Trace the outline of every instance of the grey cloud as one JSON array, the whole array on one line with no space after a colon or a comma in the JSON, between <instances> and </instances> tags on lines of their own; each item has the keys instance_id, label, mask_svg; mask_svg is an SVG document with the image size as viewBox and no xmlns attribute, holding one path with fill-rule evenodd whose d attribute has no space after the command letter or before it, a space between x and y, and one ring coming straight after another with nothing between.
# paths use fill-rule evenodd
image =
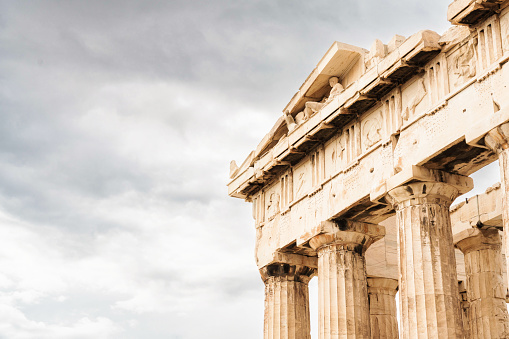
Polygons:
<instances>
[{"instance_id":1,"label":"grey cloud","mask_svg":"<svg viewBox=\"0 0 509 339\"><path fill-rule=\"evenodd\" d=\"M92 319L102 316L123 327L122 338L259 338L263 314L263 287L253 260L255 232L249 203L227 197L228 164L234 157L239 164L273 125L283 108L334 40L369 48L375 37L387 42L395 33L408 35L425 28L443 31L446 5L443 1L354 1L181 1L0 1L0 185L0 209L25 222L12 229L29 232L34 236L25 240L27 271L17 272L11 260L7 275L16 282L11 291L23 291L33 260L43 257L47 265L63 265L55 274L64 287L46 292L38 305L17 305L29 318L47 323L74 323L84 312ZM74 273L84 281L78 285L68 271L76 267L87 271ZM44 255L50 249L59 254L56 259ZM57 303L58 293L66 294L68 300ZM194 326L199 318L203 326ZM2 220L0 231L7 226Z\"/></svg>"}]
</instances>

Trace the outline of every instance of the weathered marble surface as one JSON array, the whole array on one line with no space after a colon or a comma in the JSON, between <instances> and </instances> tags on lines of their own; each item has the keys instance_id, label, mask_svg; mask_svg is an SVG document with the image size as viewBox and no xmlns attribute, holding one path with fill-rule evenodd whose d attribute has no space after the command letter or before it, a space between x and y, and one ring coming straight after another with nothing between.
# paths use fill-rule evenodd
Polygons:
<instances>
[{"instance_id":1,"label":"weathered marble surface","mask_svg":"<svg viewBox=\"0 0 509 339\"><path fill-rule=\"evenodd\" d=\"M265 305L264 328L264 339L311 339L310 328L309 297L308 284L310 280L315 273L315 269L306 266L277 263L269 265L261 269L260 272L265 284Z\"/></svg>"},{"instance_id":2,"label":"weathered marble surface","mask_svg":"<svg viewBox=\"0 0 509 339\"><path fill-rule=\"evenodd\" d=\"M449 7L447 15L453 26L441 35L431 31L421 31L407 38L396 34L387 44L377 39L369 50L337 42L332 45L285 108L273 127L240 166L231 162L228 195L252 202L256 231L256 262L260 269L276 264L295 264L293 255L300 256L299 262L315 259L323 293L320 306L322 337L334 337L347 330L352 338L386 334L373 330L367 302L367 279L398 279L402 303L402 338L462 338L462 313L474 316L475 301L464 300L460 309L458 280L466 282L471 262L453 247L452 236L477 224L470 202L452 210L452 224L449 206L454 196L468 192L474 186L469 175L498 159L501 167L501 187L476 199L484 211L479 220L486 226L505 226L504 244L509 245L509 91L509 1L489 0L456 0ZM363 244L361 254L352 247L323 242L334 229L341 226L341 220L386 226L386 237L371 245ZM332 310L330 305L339 305L353 295L359 298L359 320L340 327L337 319L324 314L342 314L339 308ZM348 282L356 285L350 296L344 294L331 304L331 298ZM346 279L341 273L357 272L356 278ZM274 310L276 304L269 302L266 307ZM325 281L333 281L335 286L325 285ZM393 327L385 321L383 328ZM476 331L469 327L470 336Z\"/></svg>"},{"instance_id":3,"label":"weathered marble surface","mask_svg":"<svg viewBox=\"0 0 509 339\"><path fill-rule=\"evenodd\" d=\"M503 277L501 248L502 240L498 230L494 228L481 229L477 228L471 228L461 232L454 237L455 246L465 254L466 280L466 289L469 308L468 319L470 338L509 338L509 317L506 302L506 288Z\"/></svg>"},{"instance_id":4,"label":"weathered marble surface","mask_svg":"<svg viewBox=\"0 0 509 339\"><path fill-rule=\"evenodd\" d=\"M398 280L385 278L367 278L370 314L371 338L376 339L396 339L399 337L398 333L397 312L396 301L395 297L398 289Z\"/></svg>"},{"instance_id":5,"label":"weathered marble surface","mask_svg":"<svg viewBox=\"0 0 509 339\"><path fill-rule=\"evenodd\" d=\"M377 225L354 222L343 220L337 228L333 226L330 232L318 234L310 240L310 245L318 254L319 329L319 339L355 338L371 338L371 328L365 325L370 324L370 312L367 285L366 269L364 254L370 245L385 235L385 229Z\"/></svg>"}]
</instances>

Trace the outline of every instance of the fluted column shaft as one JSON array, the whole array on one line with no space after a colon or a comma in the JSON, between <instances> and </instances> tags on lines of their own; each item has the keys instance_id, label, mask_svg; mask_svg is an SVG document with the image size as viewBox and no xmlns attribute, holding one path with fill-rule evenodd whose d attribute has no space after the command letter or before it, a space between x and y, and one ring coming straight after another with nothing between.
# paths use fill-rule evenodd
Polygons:
<instances>
[{"instance_id":1,"label":"fluted column shaft","mask_svg":"<svg viewBox=\"0 0 509 339\"><path fill-rule=\"evenodd\" d=\"M509 123L505 123L490 131L485 138L485 144L498 155L500 171L502 194L502 203L503 209L502 213L503 223L503 233L505 248L509 250ZM509 268L509 255L506 255L506 266ZM509 270L508 268L507 273L509 279Z\"/></svg>"},{"instance_id":2,"label":"fluted column shaft","mask_svg":"<svg viewBox=\"0 0 509 339\"><path fill-rule=\"evenodd\" d=\"M367 278L368 288L371 330L371 339L398 339L398 332L397 313L395 296L398 289L398 281L393 279L385 278Z\"/></svg>"},{"instance_id":3,"label":"fluted column shaft","mask_svg":"<svg viewBox=\"0 0 509 339\"><path fill-rule=\"evenodd\" d=\"M310 339L310 323L308 283L316 270L303 266L299 266L287 264L272 264L261 269L260 272L265 284L265 303L264 326L264 339Z\"/></svg>"},{"instance_id":4,"label":"fluted column shaft","mask_svg":"<svg viewBox=\"0 0 509 339\"><path fill-rule=\"evenodd\" d=\"M370 318L364 253L371 244L385 234L385 229L379 225L365 224L342 220L341 230L333 234L322 234L311 239L310 244L318 253L319 317L319 339L359 338L370 339Z\"/></svg>"},{"instance_id":5,"label":"fluted column shaft","mask_svg":"<svg viewBox=\"0 0 509 339\"><path fill-rule=\"evenodd\" d=\"M470 317L470 303L469 303L467 294L466 289L466 283L462 281L459 284L460 302L460 306L462 313L462 319L464 334L465 338L469 339L471 338L470 333L470 325L469 321Z\"/></svg>"},{"instance_id":6,"label":"fluted column shaft","mask_svg":"<svg viewBox=\"0 0 509 339\"><path fill-rule=\"evenodd\" d=\"M398 229L398 247L400 278L399 286L400 290L401 337L407 339L430 338L463 338L462 321L460 307L455 258L449 211L449 207L453 200L458 194L458 190L452 186L443 183L431 182L420 182L398 187L390 191L389 195L396 210Z\"/></svg>"},{"instance_id":7,"label":"fluted column shaft","mask_svg":"<svg viewBox=\"0 0 509 339\"><path fill-rule=\"evenodd\" d=\"M497 229L482 230L478 229L468 229L456 235L454 239L457 247L464 253L465 260L467 297L470 307L468 316L470 335L472 339L488 339L509 338L509 317L506 306L504 281L503 281L501 248L502 240Z\"/></svg>"}]
</instances>

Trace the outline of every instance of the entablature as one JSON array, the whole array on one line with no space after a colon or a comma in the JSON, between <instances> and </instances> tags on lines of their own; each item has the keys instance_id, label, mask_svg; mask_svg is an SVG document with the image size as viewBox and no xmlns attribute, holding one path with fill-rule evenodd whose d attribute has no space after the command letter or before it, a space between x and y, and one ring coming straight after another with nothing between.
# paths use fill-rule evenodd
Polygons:
<instances>
[{"instance_id":1,"label":"entablature","mask_svg":"<svg viewBox=\"0 0 509 339\"><path fill-rule=\"evenodd\" d=\"M307 93L314 88L313 93L323 93L317 88L323 88L323 79L328 78L330 74L341 76L340 72L349 67L345 66L348 62L343 63L344 68L330 66L341 64L336 59L345 54L351 63L360 52L351 47L348 55L344 44L335 43L285 109L285 115L290 115L292 120L298 122L290 128L288 121L284 124L282 118L278 119L271 132L266 135L255 151L252 161L246 162L235 172L229 185L229 192L231 196L248 199L250 195L258 190L261 185L274 178L275 174L287 163L294 164L301 160L307 152L318 144L330 139L336 132L374 106L381 102L381 98L419 72L426 63L440 52L439 35L431 31L422 31L407 39L387 55L369 68L355 81L335 97L331 99L314 114L299 122L296 115L298 109L302 109L309 100ZM374 52L367 54L378 55Z\"/></svg>"}]
</instances>

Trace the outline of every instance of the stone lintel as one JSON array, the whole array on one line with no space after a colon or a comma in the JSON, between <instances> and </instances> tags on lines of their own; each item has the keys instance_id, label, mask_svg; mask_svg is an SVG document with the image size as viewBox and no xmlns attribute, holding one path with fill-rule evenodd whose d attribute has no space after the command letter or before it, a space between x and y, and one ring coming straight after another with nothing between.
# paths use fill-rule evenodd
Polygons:
<instances>
[{"instance_id":1,"label":"stone lintel","mask_svg":"<svg viewBox=\"0 0 509 339\"><path fill-rule=\"evenodd\" d=\"M471 25L475 24L487 16L495 12L498 8L498 4L502 3L504 1L496 0L456 0L448 6L447 19L453 24Z\"/></svg>"},{"instance_id":2,"label":"stone lintel","mask_svg":"<svg viewBox=\"0 0 509 339\"><path fill-rule=\"evenodd\" d=\"M492 114L488 115L488 117L484 119L479 119L476 123L471 125L471 127L465 134L465 140L468 145L485 148L487 147L479 143L489 132L501 125L509 121L509 104L496 112Z\"/></svg>"},{"instance_id":3,"label":"stone lintel","mask_svg":"<svg viewBox=\"0 0 509 339\"><path fill-rule=\"evenodd\" d=\"M382 238L385 234L385 227L380 225L363 222L359 222L346 219L341 219L336 221L324 221L310 231L300 236L297 240L297 246L302 246L308 244L310 240L320 235L327 235L333 241L337 240L346 242L352 239L352 242L356 241L357 237L363 238L365 236L372 238L372 243Z\"/></svg>"},{"instance_id":4,"label":"stone lintel","mask_svg":"<svg viewBox=\"0 0 509 339\"><path fill-rule=\"evenodd\" d=\"M475 250L488 249L496 249L500 250L502 243L502 239L497 229L486 229L484 230L476 228L470 228L472 229L467 229L453 236L453 240L456 248L460 249L465 254Z\"/></svg>"},{"instance_id":5,"label":"stone lintel","mask_svg":"<svg viewBox=\"0 0 509 339\"><path fill-rule=\"evenodd\" d=\"M371 201L379 201L385 197L387 193L395 188L399 187L412 182L428 182L445 183L457 189L460 194L468 193L473 187L473 179L469 177L455 174L448 173L443 171L430 169L421 166L413 165L412 166L404 169L395 175L385 181L385 183L377 187L371 191L370 196Z\"/></svg>"}]
</instances>

